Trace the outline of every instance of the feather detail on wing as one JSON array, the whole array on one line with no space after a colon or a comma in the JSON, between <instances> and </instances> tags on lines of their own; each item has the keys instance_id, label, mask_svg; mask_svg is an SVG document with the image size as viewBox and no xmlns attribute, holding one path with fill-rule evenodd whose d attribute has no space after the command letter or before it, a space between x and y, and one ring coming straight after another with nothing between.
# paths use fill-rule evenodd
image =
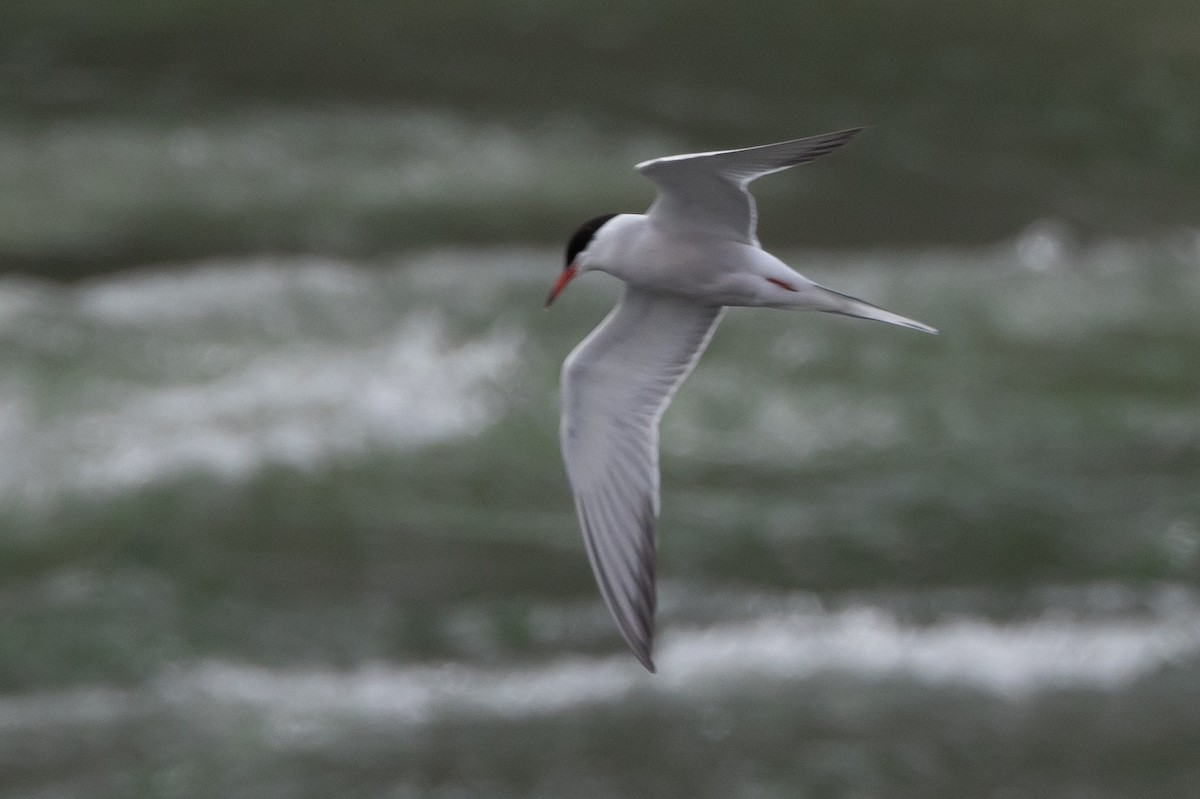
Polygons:
<instances>
[{"instance_id":1,"label":"feather detail on wing","mask_svg":"<svg viewBox=\"0 0 1200 799\"><path fill-rule=\"evenodd\" d=\"M863 128L855 128L806 138L742 149L670 156L640 163L636 168L656 184L659 194L647 213L654 223L670 228L717 231L724 237L756 245L756 207L747 185L757 178L808 162L839 149L853 139Z\"/></svg>"},{"instance_id":2,"label":"feather detail on wing","mask_svg":"<svg viewBox=\"0 0 1200 799\"><path fill-rule=\"evenodd\" d=\"M706 347L723 309L627 286L615 310L567 357L562 374L562 449L591 566L602 595L624 639L647 670L655 671L651 656L655 605L656 523L659 507L658 425L665 408Z\"/></svg>"}]
</instances>

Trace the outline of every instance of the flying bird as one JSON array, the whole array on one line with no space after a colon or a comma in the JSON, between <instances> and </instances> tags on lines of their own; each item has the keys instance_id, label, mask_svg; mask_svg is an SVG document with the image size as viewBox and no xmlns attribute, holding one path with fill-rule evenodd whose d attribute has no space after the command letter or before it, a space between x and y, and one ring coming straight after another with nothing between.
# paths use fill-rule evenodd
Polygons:
<instances>
[{"instance_id":1,"label":"flying bird","mask_svg":"<svg viewBox=\"0 0 1200 799\"><path fill-rule=\"evenodd\" d=\"M929 333L935 329L812 282L763 249L756 235L756 206L747 186L752 180L826 156L851 141L862 129L857 128L751 148L661 157L635 166L657 187L657 196L645 214L609 214L586 221L568 241L565 264L544 305L549 306L573 278L587 271L603 271L625 282L617 307L565 358L561 380L561 446L589 561L601 593L621 634L641 664L654 673L652 654L656 592L657 519L659 511L658 425L663 412L709 342L726 305L819 311L880 321Z\"/></svg>"}]
</instances>

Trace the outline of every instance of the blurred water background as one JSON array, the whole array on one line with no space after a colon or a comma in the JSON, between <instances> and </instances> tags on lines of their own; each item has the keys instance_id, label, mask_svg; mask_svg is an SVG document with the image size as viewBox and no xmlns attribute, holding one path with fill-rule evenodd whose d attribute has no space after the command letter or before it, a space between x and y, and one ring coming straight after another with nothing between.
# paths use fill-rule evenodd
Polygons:
<instances>
[{"instance_id":1,"label":"blurred water background","mask_svg":"<svg viewBox=\"0 0 1200 799\"><path fill-rule=\"evenodd\" d=\"M316 0L4 0L0 23L0 796L48 799L116 797L1200 797L1200 7L1193 0L1005 2L671 2ZM664 421L659 676L646 675L624 649L591 581L558 456L556 379L560 361L614 301L614 282L598 275L575 283L549 314L540 310L570 230L590 215L645 207L653 192L631 165L660 154L762 143L864 123L872 129L839 155L758 184L763 242L814 279L941 328L937 339L849 319L734 310Z\"/></svg>"}]
</instances>

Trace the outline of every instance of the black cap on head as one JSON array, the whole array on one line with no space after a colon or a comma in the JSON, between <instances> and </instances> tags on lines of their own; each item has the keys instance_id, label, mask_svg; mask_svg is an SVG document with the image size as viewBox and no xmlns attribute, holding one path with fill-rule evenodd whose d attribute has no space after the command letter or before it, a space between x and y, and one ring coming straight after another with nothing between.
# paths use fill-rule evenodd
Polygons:
<instances>
[{"instance_id":1,"label":"black cap on head","mask_svg":"<svg viewBox=\"0 0 1200 799\"><path fill-rule=\"evenodd\" d=\"M593 218L584 223L571 237L567 246L566 255L566 265L570 266L578 254L587 247L598 230L607 222L619 214L610 213Z\"/></svg>"}]
</instances>

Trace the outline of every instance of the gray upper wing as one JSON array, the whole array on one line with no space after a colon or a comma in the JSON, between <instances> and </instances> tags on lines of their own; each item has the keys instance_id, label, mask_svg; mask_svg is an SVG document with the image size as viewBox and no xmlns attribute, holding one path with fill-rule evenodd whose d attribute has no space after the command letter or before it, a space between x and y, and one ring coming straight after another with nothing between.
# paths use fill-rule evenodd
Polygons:
<instances>
[{"instance_id":1,"label":"gray upper wing","mask_svg":"<svg viewBox=\"0 0 1200 799\"><path fill-rule=\"evenodd\" d=\"M656 223L665 227L711 231L734 240L757 245L755 201L746 186L756 178L808 162L839 149L853 139L863 128L854 128L806 138L742 149L670 156L640 163L636 168L656 184L659 194L646 214Z\"/></svg>"}]
</instances>

